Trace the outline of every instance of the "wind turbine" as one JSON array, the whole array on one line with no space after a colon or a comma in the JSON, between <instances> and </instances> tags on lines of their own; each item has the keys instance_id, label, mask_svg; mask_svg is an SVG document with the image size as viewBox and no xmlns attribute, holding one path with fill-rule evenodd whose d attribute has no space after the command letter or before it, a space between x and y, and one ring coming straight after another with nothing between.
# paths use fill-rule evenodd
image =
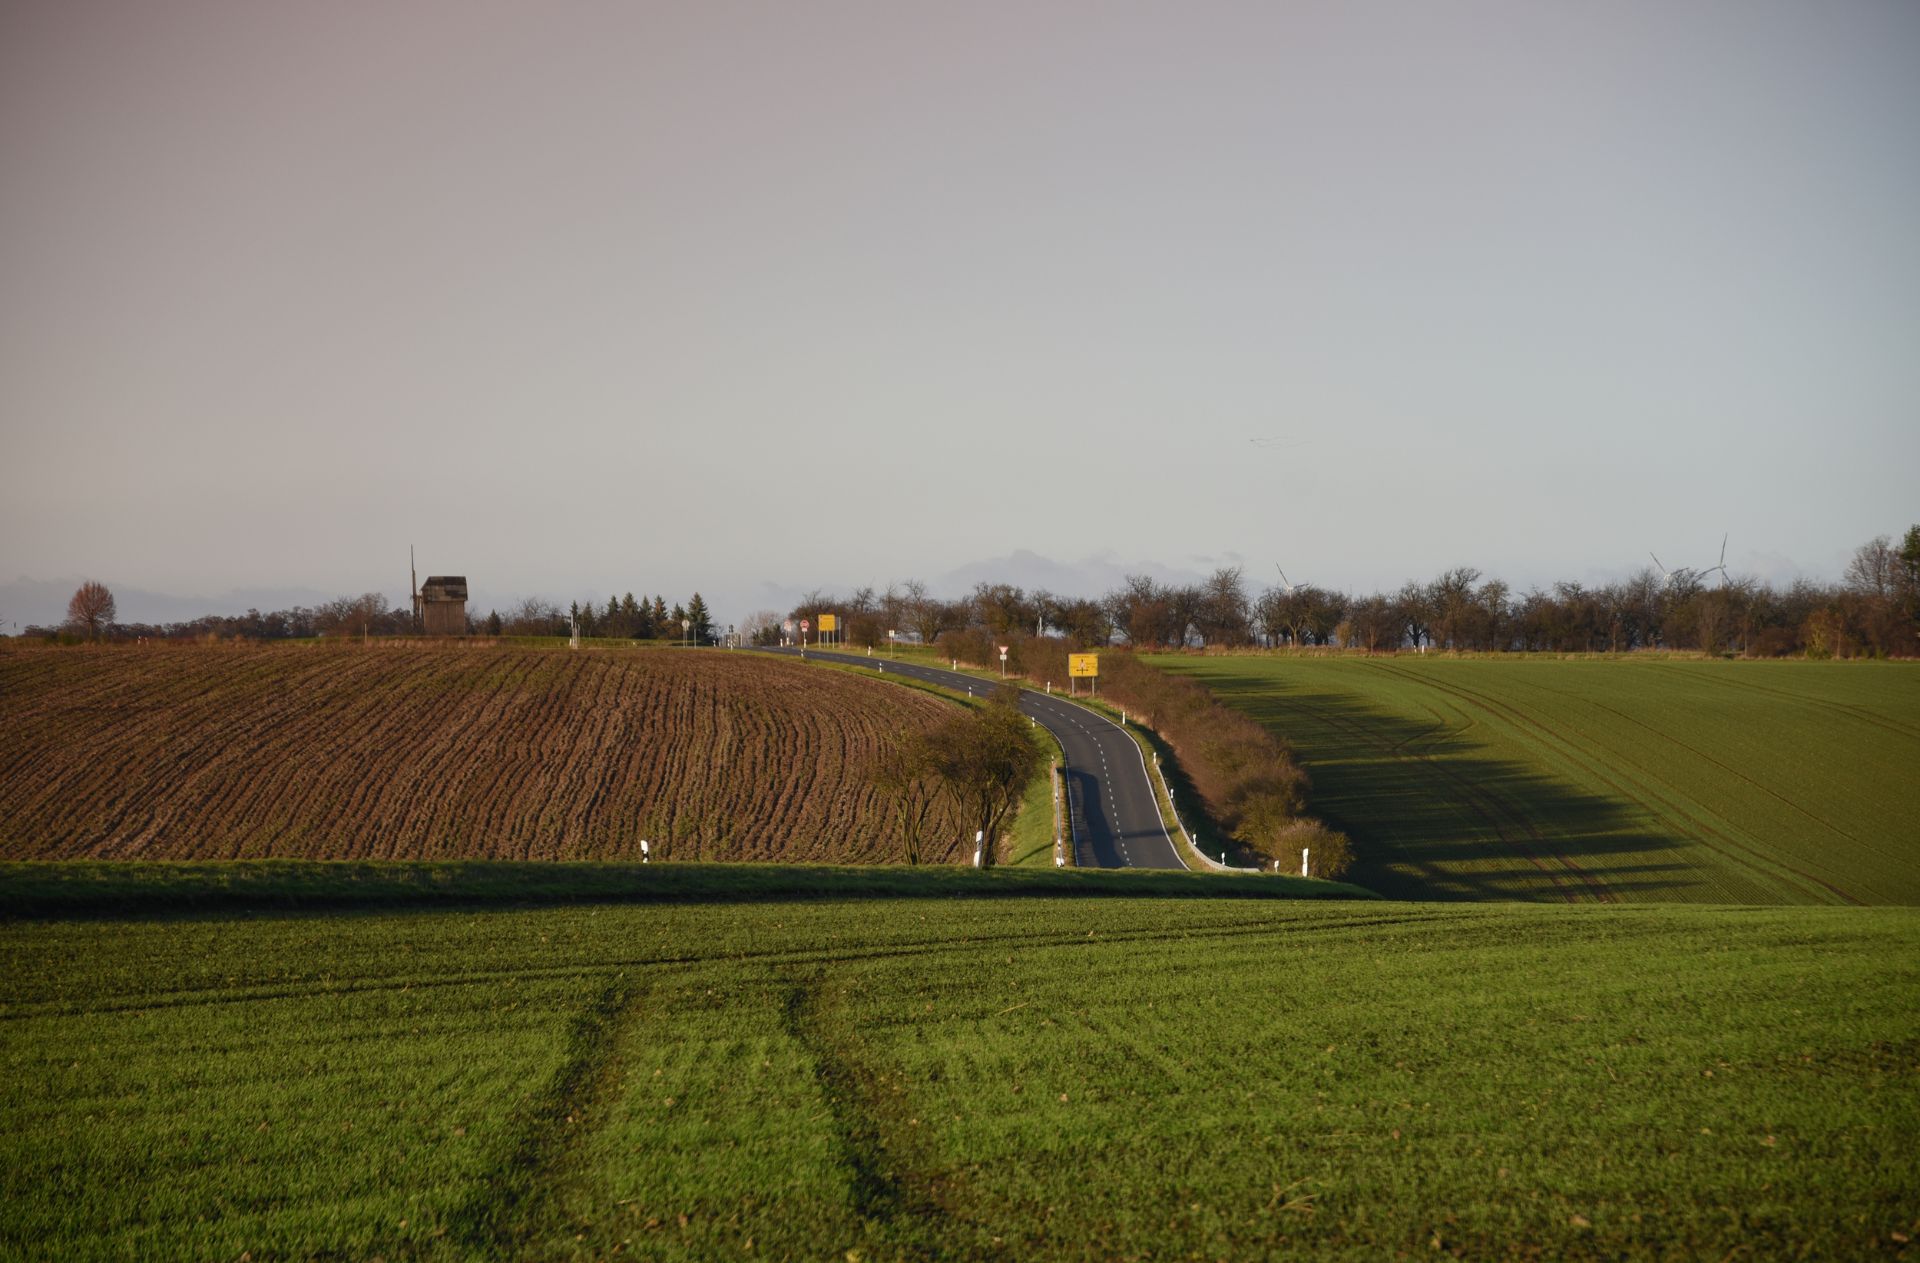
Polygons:
<instances>
[{"instance_id":1,"label":"wind turbine","mask_svg":"<svg viewBox=\"0 0 1920 1263\"><path fill-rule=\"evenodd\" d=\"M1685 584L1694 574L1690 569L1683 567L1669 571L1655 554L1650 551L1649 555L1660 572L1663 580L1663 586L1670 589L1677 584Z\"/></svg>"},{"instance_id":2,"label":"wind turbine","mask_svg":"<svg viewBox=\"0 0 1920 1263\"><path fill-rule=\"evenodd\" d=\"M1720 586L1723 590L1727 585L1728 577L1725 565L1725 553L1728 536L1723 533L1723 541L1718 564L1714 567L1700 571L1698 577L1703 578L1717 571L1721 575Z\"/></svg>"},{"instance_id":3,"label":"wind turbine","mask_svg":"<svg viewBox=\"0 0 1920 1263\"><path fill-rule=\"evenodd\" d=\"M1291 597L1299 588L1312 586L1308 583L1304 582L1298 584L1292 583L1288 580L1283 570L1276 561L1276 569L1282 581L1282 585L1287 595Z\"/></svg>"}]
</instances>

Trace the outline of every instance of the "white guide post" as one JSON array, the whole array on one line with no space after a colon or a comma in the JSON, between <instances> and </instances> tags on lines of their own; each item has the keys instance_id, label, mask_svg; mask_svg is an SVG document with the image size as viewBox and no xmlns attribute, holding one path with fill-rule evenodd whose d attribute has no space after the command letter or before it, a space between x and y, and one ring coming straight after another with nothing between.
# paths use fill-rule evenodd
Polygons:
<instances>
[{"instance_id":1,"label":"white guide post","mask_svg":"<svg viewBox=\"0 0 1920 1263\"><path fill-rule=\"evenodd\" d=\"M976 849L974 857L974 867L981 868L982 864L984 831L980 830L976 832Z\"/></svg>"},{"instance_id":2,"label":"white guide post","mask_svg":"<svg viewBox=\"0 0 1920 1263\"><path fill-rule=\"evenodd\" d=\"M1309 854L1310 848L1302 848L1301 874L1304 878L1310 875L1309 868Z\"/></svg>"}]
</instances>

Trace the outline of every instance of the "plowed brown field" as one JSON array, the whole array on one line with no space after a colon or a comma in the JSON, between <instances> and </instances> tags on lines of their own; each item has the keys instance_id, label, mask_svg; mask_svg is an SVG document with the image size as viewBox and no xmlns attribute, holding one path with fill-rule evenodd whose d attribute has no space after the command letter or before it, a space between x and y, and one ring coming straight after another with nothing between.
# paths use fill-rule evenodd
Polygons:
<instances>
[{"instance_id":1,"label":"plowed brown field","mask_svg":"<svg viewBox=\"0 0 1920 1263\"><path fill-rule=\"evenodd\" d=\"M0 858L637 858L642 837L664 858L859 862L897 859L886 806L867 784L871 758L897 733L932 725L950 713L938 699L884 683L747 654L716 651L588 650L379 642L364 646L138 646L0 649Z\"/></svg>"}]
</instances>

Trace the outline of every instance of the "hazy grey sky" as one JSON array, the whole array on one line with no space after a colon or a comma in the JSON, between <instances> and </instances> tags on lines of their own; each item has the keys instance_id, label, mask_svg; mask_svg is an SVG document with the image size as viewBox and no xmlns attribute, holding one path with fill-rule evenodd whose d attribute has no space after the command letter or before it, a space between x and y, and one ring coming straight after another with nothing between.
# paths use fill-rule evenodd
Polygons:
<instances>
[{"instance_id":1,"label":"hazy grey sky","mask_svg":"<svg viewBox=\"0 0 1920 1263\"><path fill-rule=\"evenodd\" d=\"M0 579L87 576L163 592L282 587L402 593L408 542L427 571L466 572L485 595L705 589L724 619L792 588L944 575L1024 548L1098 580L1133 565L1199 570L1226 559L1335 586L1374 587L1469 562L1518 582L1625 573L1654 548L1671 564L1709 564L1725 530L1735 571L1832 577L1855 544L1920 520L1920 6L1912 3L1113 4L47 3L0 9Z\"/></svg>"}]
</instances>

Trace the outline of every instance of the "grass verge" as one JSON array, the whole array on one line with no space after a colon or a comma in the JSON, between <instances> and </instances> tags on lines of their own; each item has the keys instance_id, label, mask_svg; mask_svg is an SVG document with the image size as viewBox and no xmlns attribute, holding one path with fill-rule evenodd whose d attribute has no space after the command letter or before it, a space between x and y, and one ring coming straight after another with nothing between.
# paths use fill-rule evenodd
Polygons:
<instances>
[{"instance_id":1,"label":"grass verge","mask_svg":"<svg viewBox=\"0 0 1920 1263\"><path fill-rule=\"evenodd\" d=\"M0 863L0 916L37 918L237 910L259 911L584 903L716 904L797 901L1046 898L1093 896L1157 897L1370 898L1360 888L1298 879L1258 883L1258 889L1221 891L1192 874L1004 866L984 871L946 866L832 866L789 864L636 864L490 861L414 862L245 861L189 862L28 861Z\"/></svg>"}]
</instances>

